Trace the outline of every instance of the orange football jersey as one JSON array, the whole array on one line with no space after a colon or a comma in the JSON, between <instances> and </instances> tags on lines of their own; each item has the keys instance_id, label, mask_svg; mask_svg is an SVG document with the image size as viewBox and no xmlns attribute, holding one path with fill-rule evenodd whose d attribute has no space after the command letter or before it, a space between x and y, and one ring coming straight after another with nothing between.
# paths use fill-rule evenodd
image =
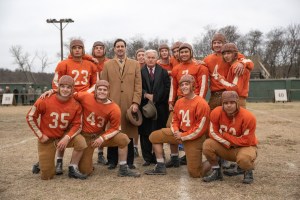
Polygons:
<instances>
[{"instance_id":1,"label":"orange football jersey","mask_svg":"<svg viewBox=\"0 0 300 200\"><path fill-rule=\"evenodd\" d=\"M184 142L184 140L192 140L202 136L208 128L209 124L209 117L210 109L207 103L201 96L196 96L192 99L182 98L177 101L174 107L173 117L171 127L173 133L177 131L182 132L181 138Z\"/></svg>"},{"instance_id":2,"label":"orange football jersey","mask_svg":"<svg viewBox=\"0 0 300 200\"><path fill-rule=\"evenodd\" d=\"M86 91L93 87L96 82L99 78L99 74L96 65L89 61L85 60L83 60L80 62L75 61L71 59L68 59L61 61L56 68L54 78L52 84L52 88L56 90L58 86L58 82L61 76L66 75L72 76L75 82L75 91Z\"/></svg>"},{"instance_id":3,"label":"orange football jersey","mask_svg":"<svg viewBox=\"0 0 300 200\"><path fill-rule=\"evenodd\" d=\"M109 100L105 103L101 103L96 101L94 94L86 92L81 92L74 94L74 98L78 100L81 103L83 111L83 129L82 127L83 132L93 134L97 133L102 135L101 136L104 140L108 140L114 136L119 132L120 128L121 116L121 112L119 106L113 102ZM106 126L109 122L109 128L105 131Z\"/></svg>"},{"instance_id":4,"label":"orange football jersey","mask_svg":"<svg viewBox=\"0 0 300 200\"><path fill-rule=\"evenodd\" d=\"M71 138L80 133L81 131L81 118L82 110L81 105L73 98L71 98L65 102L58 100L57 95L53 95L48 98L42 99L38 99L32 107L28 113L26 117L29 126L33 131L34 133L40 140L44 134L50 138L60 138L64 135L66 130L68 130L67 135ZM38 117L41 117L39 123L38 121Z\"/></svg>"},{"instance_id":5,"label":"orange football jersey","mask_svg":"<svg viewBox=\"0 0 300 200\"><path fill-rule=\"evenodd\" d=\"M176 97L181 96L182 96L182 94L179 87L179 82L182 76L186 74L189 74L193 76L195 80L195 88L194 90L195 94L205 98L208 88L208 71L206 67L202 65L196 64L196 63L192 61L189 63L181 63L174 68L173 68L171 76L172 76L171 81L171 85L169 97L169 102L173 102L174 103L176 99Z\"/></svg>"},{"instance_id":6,"label":"orange football jersey","mask_svg":"<svg viewBox=\"0 0 300 200\"><path fill-rule=\"evenodd\" d=\"M232 90L236 91L240 97L248 98L250 76L250 71L245 69L243 75L239 76L234 73L234 72L239 61L235 61L230 68L226 80L224 76L223 78L222 76L218 78L219 82L225 87L225 89L229 91ZM247 66L253 67L254 65L252 61L247 59L244 59L242 62Z\"/></svg>"},{"instance_id":7,"label":"orange football jersey","mask_svg":"<svg viewBox=\"0 0 300 200\"><path fill-rule=\"evenodd\" d=\"M256 119L254 115L249 111L241 107L239 111L236 116L231 119L226 114L221 105L212 111L210 115L210 121L211 119L210 127L210 131L209 136L213 139L220 143L224 146L228 148L232 147L247 146L254 146L258 143L257 139L255 135L256 123Z\"/></svg>"}]
</instances>

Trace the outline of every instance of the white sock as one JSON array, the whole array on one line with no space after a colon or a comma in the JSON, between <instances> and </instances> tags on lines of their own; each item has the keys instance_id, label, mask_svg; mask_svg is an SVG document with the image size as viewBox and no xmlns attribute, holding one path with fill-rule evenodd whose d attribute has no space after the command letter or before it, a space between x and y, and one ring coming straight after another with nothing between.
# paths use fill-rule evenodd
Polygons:
<instances>
[{"instance_id":1,"label":"white sock","mask_svg":"<svg viewBox=\"0 0 300 200\"><path fill-rule=\"evenodd\" d=\"M119 165L126 165L127 163L127 161L119 161Z\"/></svg>"},{"instance_id":2,"label":"white sock","mask_svg":"<svg viewBox=\"0 0 300 200\"><path fill-rule=\"evenodd\" d=\"M179 154L177 153L171 153L171 156L179 156Z\"/></svg>"},{"instance_id":3,"label":"white sock","mask_svg":"<svg viewBox=\"0 0 300 200\"><path fill-rule=\"evenodd\" d=\"M159 158L156 159L157 163L164 163L164 159L163 158L157 159Z\"/></svg>"},{"instance_id":4,"label":"white sock","mask_svg":"<svg viewBox=\"0 0 300 200\"><path fill-rule=\"evenodd\" d=\"M61 159L62 161L63 159L63 157L57 157L57 160Z\"/></svg>"},{"instance_id":5,"label":"white sock","mask_svg":"<svg viewBox=\"0 0 300 200\"><path fill-rule=\"evenodd\" d=\"M214 166L212 166L212 169L219 169L221 167L218 165Z\"/></svg>"},{"instance_id":6,"label":"white sock","mask_svg":"<svg viewBox=\"0 0 300 200\"><path fill-rule=\"evenodd\" d=\"M76 164L71 164L70 162L69 166L72 166L77 169L78 167L78 165Z\"/></svg>"}]
</instances>

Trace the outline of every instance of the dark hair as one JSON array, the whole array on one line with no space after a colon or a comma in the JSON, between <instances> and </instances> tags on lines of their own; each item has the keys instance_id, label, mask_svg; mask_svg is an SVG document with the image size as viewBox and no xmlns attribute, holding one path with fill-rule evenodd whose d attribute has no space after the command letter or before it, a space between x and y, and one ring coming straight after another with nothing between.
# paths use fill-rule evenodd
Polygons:
<instances>
[{"instance_id":1,"label":"dark hair","mask_svg":"<svg viewBox=\"0 0 300 200\"><path fill-rule=\"evenodd\" d=\"M115 40L114 45L115 48L116 44L116 43L121 42L123 42L126 48L126 42L122 39L118 38L120 39Z\"/></svg>"}]
</instances>

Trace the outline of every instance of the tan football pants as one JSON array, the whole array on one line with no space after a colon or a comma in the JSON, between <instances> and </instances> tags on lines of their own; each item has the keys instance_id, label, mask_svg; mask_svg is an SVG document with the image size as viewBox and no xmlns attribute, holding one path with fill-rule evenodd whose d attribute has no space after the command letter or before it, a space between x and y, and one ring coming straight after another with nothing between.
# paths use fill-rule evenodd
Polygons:
<instances>
[{"instance_id":1,"label":"tan football pants","mask_svg":"<svg viewBox=\"0 0 300 200\"><path fill-rule=\"evenodd\" d=\"M56 146L60 139L50 139L46 142L42 144L39 140L38 142L38 146L39 164L41 172L41 179L46 180L51 179L54 177L55 173L55 160ZM70 141L67 146L67 148L74 148L74 150L80 151L86 148L87 146L85 140L82 135L78 135L73 138Z\"/></svg>"},{"instance_id":2,"label":"tan football pants","mask_svg":"<svg viewBox=\"0 0 300 200\"><path fill-rule=\"evenodd\" d=\"M202 137L192 140L183 141L182 143L184 147L184 150L186 155L187 163L187 168L190 176L194 178L202 177L202 146L206 136L202 136ZM165 128L152 132L149 138L152 144L161 144L165 143L174 144L179 144L178 140L174 137L172 132L170 128Z\"/></svg>"},{"instance_id":3,"label":"tan football pants","mask_svg":"<svg viewBox=\"0 0 300 200\"><path fill-rule=\"evenodd\" d=\"M83 133L83 135L87 144L87 148L84 151L81 159L79 163L79 169L83 174L90 175L93 171L93 155L95 148L94 149L91 145L100 135L91 134L85 133ZM118 133L118 134L111 138L112 139L107 140L102 143L101 147L116 147L123 148L127 146L129 144L130 140L126 134L122 133Z\"/></svg>"},{"instance_id":4,"label":"tan football pants","mask_svg":"<svg viewBox=\"0 0 300 200\"><path fill-rule=\"evenodd\" d=\"M218 156L226 160L236 162L239 166L241 168L245 170L250 170L254 169L254 162L257 156L257 147L255 146L244 147L232 148L228 149L218 142L210 138L206 140L205 141L203 145L203 153L206 157L209 162L212 163L217 163Z\"/></svg>"}]
</instances>

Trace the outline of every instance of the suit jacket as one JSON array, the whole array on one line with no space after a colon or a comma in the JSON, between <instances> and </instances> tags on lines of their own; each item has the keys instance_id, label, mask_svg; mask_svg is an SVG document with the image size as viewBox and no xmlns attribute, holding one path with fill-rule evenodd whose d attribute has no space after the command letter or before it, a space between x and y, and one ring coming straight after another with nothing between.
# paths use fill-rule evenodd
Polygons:
<instances>
[{"instance_id":1,"label":"suit jacket","mask_svg":"<svg viewBox=\"0 0 300 200\"><path fill-rule=\"evenodd\" d=\"M107 80L110 84L110 92L109 97L117 104L118 104L121 110L121 131L129 136L129 138L133 138L137 136L138 132L138 128L130 123L126 118L126 112L128 108L133 104L131 103L136 103L140 105L142 93L142 84L141 79L140 66L138 62L132 59L126 58L123 72L121 75L119 68L119 64L115 58L104 63L104 67L101 75L101 79Z\"/></svg>"},{"instance_id":2,"label":"suit jacket","mask_svg":"<svg viewBox=\"0 0 300 200\"><path fill-rule=\"evenodd\" d=\"M149 135L153 131L165 127L167 119L169 114L168 107L168 99L170 88L170 79L167 71L160 66L161 65L156 64L154 74L154 79L152 83L148 69L146 65L141 69L142 83L142 99L140 108L142 111L142 107L148 103L148 99L144 98L144 93L153 94L153 101L157 110L157 116L158 114L157 120L148 119L143 116L143 122L139 129L139 133Z\"/></svg>"}]
</instances>

